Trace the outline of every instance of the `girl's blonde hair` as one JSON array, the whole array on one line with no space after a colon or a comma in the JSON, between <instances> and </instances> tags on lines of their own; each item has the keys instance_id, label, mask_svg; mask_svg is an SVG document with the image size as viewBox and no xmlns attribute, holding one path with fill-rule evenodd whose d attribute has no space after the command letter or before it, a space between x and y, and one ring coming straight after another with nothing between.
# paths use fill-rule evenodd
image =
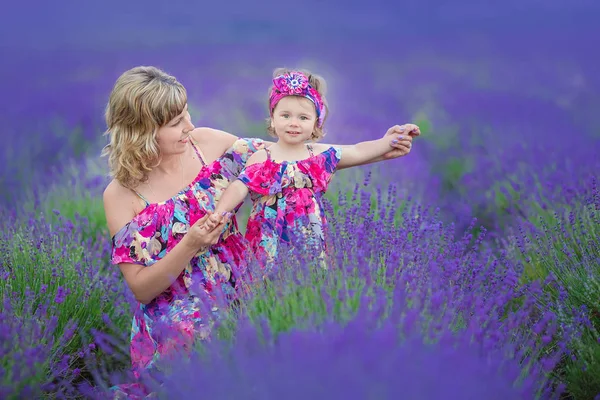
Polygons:
<instances>
[{"instance_id":1,"label":"girl's blonde hair","mask_svg":"<svg viewBox=\"0 0 600 400\"><path fill-rule=\"evenodd\" d=\"M280 75L283 75L295 71L301 72L308 77L309 84L319 93L323 101L325 111L325 115L322 126L318 127L315 121L315 128L312 134L311 139L316 142L322 139L325 135L324 127L329 113L328 103L326 98L327 86L324 78L305 69L298 69L278 68L273 71L273 79ZM269 113L269 117L267 119L267 131L270 136L277 137L276 133L272 125L272 114L271 114L269 97L273 86L271 85L268 90L267 105Z\"/></svg>"},{"instance_id":2,"label":"girl's blonde hair","mask_svg":"<svg viewBox=\"0 0 600 400\"><path fill-rule=\"evenodd\" d=\"M148 179L148 174L160 161L161 156L156 137L157 130L182 113L187 103L187 92L183 85L174 77L155 67L147 66L138 66L123 73L117 80L110 94L105 113L107 129L104 134L110 138L108 144L102 149L102 156L108 156L110 175L124 186L133 189Z\"/></svg>"}]
</instances>

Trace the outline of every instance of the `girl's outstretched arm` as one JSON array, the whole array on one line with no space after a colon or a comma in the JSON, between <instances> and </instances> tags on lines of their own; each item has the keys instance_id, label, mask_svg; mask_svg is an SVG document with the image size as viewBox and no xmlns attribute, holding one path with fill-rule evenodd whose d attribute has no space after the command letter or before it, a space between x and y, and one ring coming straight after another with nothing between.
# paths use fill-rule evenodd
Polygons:
<instances>
[{"instance_id":1,"label":"girl's outstretched arm","mask_svg":"<svg viewBox=\"0 0 600 400\"><path fill-rule=\"evenodd\" d=\"M400 147L404 149L404 155L410 152L412 137L405 134L409 132L406 127L394 126L388 130L383 138L375 140L362 142L352 145L342 147L341 158L337 168L342 169L366 164L386 158L384 156L389 152L391 147Z\"/></svg>"},{"instance_id":2,"label":"girl's outstretched arm","mask_svg":"<svg viewBox=\"0 0 600 400\"><path fill-rule=\"evenodd\" d=\"M397 126L389 129L386 133L384 137L391 135L399 136L396 128L401 128L404 138L395 142L391 142L391 148L388 148L388 151L381 155L368 159L364 159L360 162L347 165L338 165L338 169L342 169L361 165L370 164L376 162L393 159L407 155L411 152L413 138L420 135L420 130L418 126L413 124L406 124L399 127ZM352 148L356 145L336 145L322 144L326 147L337 147L342 149L342 153L348 149Z\"/></svg>"}]
</instances>

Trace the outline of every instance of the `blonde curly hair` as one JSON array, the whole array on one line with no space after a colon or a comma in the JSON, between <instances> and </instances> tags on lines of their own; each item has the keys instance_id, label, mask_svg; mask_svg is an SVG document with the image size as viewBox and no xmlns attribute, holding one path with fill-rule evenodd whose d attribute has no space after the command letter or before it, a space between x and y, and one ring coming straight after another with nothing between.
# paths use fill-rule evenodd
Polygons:
<instances>
[{"instance_id":1,"label":"blonde curly hair","mask_svg":"<svg viewBox=\"0 0 600 400\"><path fill-rule=\"evenodd\" d=\"M292 72L297 71L302 73L308 77L309 84L321 95L325 110L325 115L322 126L318 127L315 121L315 128L312 134L311 139L316 142L320 140L325 136L325 132L324 128L329 112L327 100L325 96L327 91L327 86L324 78L305 69L298 69L278 68L273 71L273 79L280 75L286 74ZM270 103L269 99L273 85L271 85L268 90L267 99L267 104L269 116L266 120L267 124L267 131L270 136L277 138L276 133L272 125L272 113L270 109Z\"/></svg>"},{"instance_id":2,"label":"blonde curly hair","mask_svg":"<svg viewBox=\"0 0 600 400\"><path fill-rule=\"evenodd\" d=\"M160 161L161 156L156 136L158 130L183 112L187 102L187 92L183 85L174 77L155 67L147 66L137 66L123 73L117 80L110 94L105 113L107 129L104 135L109 137L109 143L102 149L102 156L108 156L110 175L124 186L133 189L148 179L148 174Z\"/></svg>"}]
</instances>

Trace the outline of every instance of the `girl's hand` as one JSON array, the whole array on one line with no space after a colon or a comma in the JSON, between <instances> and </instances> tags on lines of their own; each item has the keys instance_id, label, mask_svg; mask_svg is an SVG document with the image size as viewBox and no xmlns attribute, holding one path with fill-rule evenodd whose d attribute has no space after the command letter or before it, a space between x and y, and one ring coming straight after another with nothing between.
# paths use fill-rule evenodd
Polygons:
<instances>
[{"instance_id":1,"label":"girl's hand","mask_svg":"<svg viewBox=\"0 0 600 400\"><path fill-rule=\"evenodd\" d=\"M219 223L224 220L226 224L231 218L233 214L234 213L228 212L222 213L218 213L214 212L208 219L205 223L205 225L206 229L211 230L215 229L219 224Z\"/></svg>"},{"instance_id":2,"label":"girl's hand","mask_svg":"<svg viewBox=\"0 0 600 400\"><path fill-rule=\"evenodd\" d=\"M398 136L390 142L390 146L394 149L383 155L384 159L391 159L407 155L411 152L413 138L421 134L420 129L416 124L405 124L401 126L397 125L389 129L384 136L384 138L390 135L394 135Z\"/></svg>"},{"instance_id":3,"label":"girl's hand","mask_svg":"<svg viewBox=\"0 0 600 400\"><path fill-rule=\"evenodd\" d=\"M212 215L208 213L203 217L201 218L192 225L182 240L189 246L195 249L199 249L213 245L217 243L221 234L223 228L228 221L228 218L223 218L213 219L213 223L209 223L209 219L212 219Z\"/></svg>"}]
</instances>

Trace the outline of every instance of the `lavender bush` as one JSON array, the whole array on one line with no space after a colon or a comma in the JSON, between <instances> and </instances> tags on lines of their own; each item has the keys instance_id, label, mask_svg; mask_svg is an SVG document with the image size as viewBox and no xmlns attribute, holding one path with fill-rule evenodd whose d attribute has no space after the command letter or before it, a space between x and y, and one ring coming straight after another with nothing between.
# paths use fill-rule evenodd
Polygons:
<instances>
[{"instance_id":1,"label":"lavender bush","mask_svg":"<svg viewBox=\"0 0 600 400\"><path fill-rule=\"evenodd\" d=\"M420 337L398 340L403 330L411 330L405 324L403 329L388 321L375 328L371 326L368 311L348 324L330 322L323 324L322 331L307 331L300 329L279 335L276 339L270 336L268 328L258 332L256 326L245 323L240 326L237 341L232 345L225 342L212 343L205 354L193 356L190 361L176 364L160 381L161 385L153 385L162 398L179 397L194 398L199 383L203 389L202 397L226 398L237 395L252 399L325 397L366 398L394 398L406 396L414 398L479 398L502 399L533 398L536 386L533 374L519 381L519 365L505 360L503 348L483 355L479 350L467 344L468 340L449 336L441 339L441 344L425 344ZM237 382L229 390L223 391L228 382Z\"/></svg>"},{"instance_id":2,"label":"lavender bush","mask_svg":"<svg viewBox=\"0 0 600 400\"><path fill-rule=\"evenodd\" d=\"M3 303L0 313L2 346L0 350L0 397L5 398L31 398L38 397L42 394L45 385L52 381L51 371L56 371L56 377L66 372L67 368L62 368L58 365L61 360L53 350L57 347L55 337L55 331L58 320L57 316L48 316L49 300L35 306L27 306L17 309L13 308L11 297L17 297L26 296L30 298L43 297L43 292L37 295L28 290L24 293L15 292L3 293L2 299ZM65 334L66 340L72 339L73 329L69 329ZM8 279L8 274L4 272L3 280ZM65 380L64 374L61 378Z\"/></svg>"},{"instance_id":3,"label":"lavender bush","mask_svg":"<svg viewBox=\"0 0 600 400\"><path fill-rule=\"evenodd\" d=\"M209 343L201 343L197 354L166 363L157 375L143 382L163 398L196 396L198 382L202 382L203 394L223 398L238 394L255 398L275 398L286 393L293 398L309 395L323 397L344 396L382 396L386 398L402 393L430 398L444 394L453 398L557 398L564 387L554 387L548 377L563 352L546 347L552 342L564 343L554 312L537 309L535 299L546 298L539 283L519 287L517 274L507 259L496 259L482 244L482 237L473 244L469 234L457 242L451 226L445 226L433 212L410 204L396 227L393 200L384 203L390 212L375 227L373 214L368 211L370 199L365 196L344 208L344 215L335 217L335 237L331 259L326 272L315 266L306 253L282 253L276 269L266 282L258 280L238 310ZM512 310L509 305L516 300L523 300L519 308ZM224 382L238 383L223 393Z\"/></svg>"},{"instance_id":4,"label":"lavender bush","mask_svg":"<svg viewBox=\"0 0 600 400\"><path fill-rule=\"evenodd\" d=\"M105 166L99 166L100 160L93 158L88 158L77 162L72 161L61 166L60 170L52 173L55 179L47 183L42 190L34 190L25 197L21 208L15 211L24 215L41 214L48 223L55 224L67 221L74 223L78 230L77 235L82 239L91 239L93 243L100 242L106 247L106 240L109 235L102 200L102 192L108 182L108 176ZM107 254L102 262L108 263Z\"/></svg>"},{"instance_id":5,"label":"lavender bush","mask_svg":"<svg viewBox=\"0 0 600 400\"><path fill-rule=\"evenodd\" d=\"M3 215L0 242L2 257L0 261L0 297L3 301L2 316L2 334L7 340L3 341L2 368L7 373L3 377L3 392L8 396L37 396L42 391L52 392L61 388L70 388L69 383L90 368L83 363L85 354L92 350L93 342L92 329L103 330L105 323L102 317L105 313L124 331L128 328L132 295L121 285L117 270L108 266L107 243L95 241L95 237L86 235L90 230L84 217L79 217L73 222L60 216L56 210L55 221L50 223L43 215L30 215L28 219L22 219L7 213Z\"/></svg>"},{"instance_id":6,"label":"lavender bush","mask_svg":"<svg viewBox=\"0 0 600 400\"><path fill-rule=\"evenodd\" d=\"M527 221L520 226L517 233L510 238L510 243L507 247L515 256L523 270L522 281L526 282L549 277L558 282L558 286L550 285L545 288L551 298L538 299L540 309L552 309L563 326L577 326L580 334L565 347L564 374L574 396L584 398L587 393L600 393L600 381L595 377L600 376L600 279L600 247L597 239L600 235L600 221L597 214L600 209L600 199L596 177L591 177L588 183L581 188L580 204L569 207L564 206L557 202L555 210L540 213L537 220ZM568 198L574 194L567 193Z\"/></svg>"}]
</instances>

